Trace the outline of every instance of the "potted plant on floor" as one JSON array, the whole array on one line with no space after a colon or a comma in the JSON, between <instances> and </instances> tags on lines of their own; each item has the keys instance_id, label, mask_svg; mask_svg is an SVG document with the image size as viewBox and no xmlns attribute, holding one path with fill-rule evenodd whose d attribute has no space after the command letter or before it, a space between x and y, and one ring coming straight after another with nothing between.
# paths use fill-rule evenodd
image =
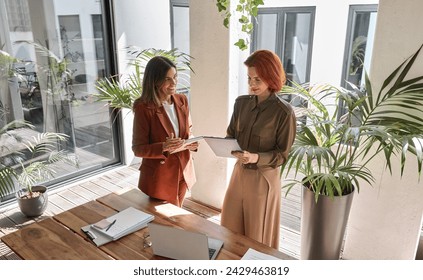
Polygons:
<instances>
[{"instance_id":1,"label":"potted plant on floor","mask_svg":"<svg viewBox=\"0 0 423 280\"><path fill-rule=\"evenodd\" d=\"M30 141L25 141L24 143L26 150L29 154L29 158L25 162L30 162L26 166L23 161L19 162L20 166L17 175L17 181L21 188L17 191L16 196L21 212L29 217L42 215L47 206L48 200L47 187L43 185L37 185L38 183L52 179L56 173L56 169L60 167L60 163L63 163L78 167L78 162L74 154L70 154L66 151L57 149L62 143L67 141L68 136L60 133L45 132L47 133L40 133Z\"/></svg>"},{"instance_id":2,"label":"potted plant on floor","mask_svg":"<svg viewBox=\"0 0 423 280\"><path fill-rule=\"evenodd\" d=\"M69 164L78 167L78 162L74 154L69 154L64 150L59 150L60 145L67 140L68 136L64 134L51 132L39 133L28 139L23 139L20 134L25 128L28 131L34 131L34 127L26 121L14 121L7 124L0 129L0 142L2 142L2 149L0 167L0 199L14 192L17 184L19 186L15 196L19 206L23 214L29 217L42 215L47 206L48 200L47 187L37 184L53 178L57 168L61 167L61 163ZM14 148L6 148L6 144L10 146Z\"/></svg>"},{"instance_id":3,"label":"potted plant on floor","mask_svg":"<svg viewBox=\"0 0 423 280\"><path fill-rule=\"evenodd\" d=\"M360 89L350 83L352 90L326 85L296 85L283 87L282 94L291 94L293 99L300 98L305 106L297 111L306 121L299 122L296 139L287 161L282 167L280 175L295 174L295 179L288 179L285 187L289 189L300 183L303 187L301 238L301 259L339 259L342 244L354 192L359 192L361 182L374 183L374 177L368 165L376 156L383 156L388 170L392 173L391 162L399 159L402 176L408 153L414 154L417 160L419 175L422 169L423 151L423 76L407 79L407 75L422 47L417 52L404 62L387 77L378 93L374 95L372 83L366 73L365 80L365 89ZM346 113L339 114L342 107ZM335 105L327 107L327 103Z\"/></svg>"}]
</instances>

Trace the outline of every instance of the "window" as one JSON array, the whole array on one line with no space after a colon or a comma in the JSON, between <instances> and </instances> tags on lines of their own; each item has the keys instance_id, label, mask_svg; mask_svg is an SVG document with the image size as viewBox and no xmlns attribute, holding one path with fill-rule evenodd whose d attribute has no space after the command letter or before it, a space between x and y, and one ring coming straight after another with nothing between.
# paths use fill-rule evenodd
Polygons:
<instances>
[{"instance_id":1,"label":"window","mask_svg":"<svg viewBox=\"0 0 423 280\"><path fill-rule=\"evenodd\" d=\"M373 45L377 13L377 5L352 5L350 8L348 20L348 26L345 50L344 63L341 85L348 88L347 81L359 87L361 87L364 83L364 70L368 71L369 69Z\"/></svg>"},{"instance_id":2,"label":"window","mask_svg":"<svg viewBox=\"0 0 423 280\"><path fill-rule=\"evenodd\" d=\"M353 84L360 88L364 88L365 78L364 80L365 71L369 70L371 59L376 22L377 12L377 5L351 5L349 12L346 42L341 86L345 88L351 88L348 82ZM341 116L346 112L341 100L338 108L340 108L338 116Z\"/></svg>"},{"instance_id":3,"label":"window","mask_svg":"<svg viewBox=\"0 0 423 280\"><path fill-rule=\"evenodd\" d=\"M27 15L28 8L28 4L27 0L7 0L6 11L8 15L8 19L9 29L10 32L15 32L17 31L26 32L30 30L30 19Z\"/></svg>"},{"instance_id":4,"label":"window","mask_svg":"<svg viewBox=\"0 0 423 280\"><path fill-rule=\"evenodd\" d=\"M104 54L103 36L102 29L103 31L102 20L102 16L100 15L92 15L92 20L93 32L95 44L95 52L97 61L102 61L105 59Z\"/></svg>"},{"instance_id":5,"label":"window","mask_svg":"<svg viewBox=\"0 0 423 280\"><path fill-rule=\"evenodd\" d=\"M0 128L15 120L26 120L32 124L32 128L17 128L13 132L23 139L29 138L41 132L58 132L67 134L70 138L63 147L79 159L79 168L64 167L58 171L50 185L97 170L120 161L116 122L116 116L111 114L104 102L98 102L94 96L96 89L95 84L98 79L104 77L106 63L109 69L113 67L112 56L105 56L106 49L104 38L112 33L104 30L103 13L109 8L108 1L86 0L78 5L65 0L20 1L0 0L0 6L6 9L0 9L0 49L18 60L10 68L19 74L17 79L11 79L6 75L0 75L0 107L1 111ZM19 151L21 143L3 133L0 138L2 147L7 142L7 149L0 149L0 166L19 166L11 152ZM28 159L22 154L24 164ZM110 25L110 17L105 25Z\"/></svg>"},{"instance_id":6,"label":"window","mask_svg":"<svg viewBox=\"0 0 423 280\"><path fill-rule=\"evenodd\" d=\"M288 83L293 80L297 83L304 83L309 81L314 20L315 7L299 7L297 8L265 8L259 9L257 20L254 24L252 51L260 49L266 49L271 50L278 54L283 64L287 77Z\"/></svg>"},{"instance_id":7,"label":"window","mask_svg":"<svg viewBox=\"0 0 423 280\"><path fill-rule=\"evenodd\" d=\"M171 24L172 44L172 48L189 55L190 53L189 20L189 7L188 0L170 0L171 12ZM179 79L178 82L178 92L183 93L189 96L190 76L190 71L180 71L178 74Z\"/></svg>"}]
</instances>

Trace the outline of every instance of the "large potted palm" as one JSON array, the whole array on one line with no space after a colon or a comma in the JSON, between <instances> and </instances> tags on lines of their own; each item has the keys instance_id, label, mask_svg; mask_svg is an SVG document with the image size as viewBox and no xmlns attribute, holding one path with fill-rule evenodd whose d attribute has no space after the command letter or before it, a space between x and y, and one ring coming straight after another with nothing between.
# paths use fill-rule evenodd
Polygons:
<instances>
[{"instance_id":1,"label":"large potted palm","mask_svg":"<svg viewBox=\"0 0 423 280\"><path fill-rule=\"evenodd\" d=\"M423 76L408 79L407 75L422 47L405 61L386 78L379 92L375 94L370 80L366 73L364 90L350 84L351 90L330 85L295 85L283 87L282 94L290 94L294 99L301 99L304 108L298 108L299 120L296 139L287 161L282 167L280 175L293 178L287 179L285 187L289 189L298 184L302 185L301 259L339 259L343 240L353 196L360 188L360 183L365 182L371 185L375 181L372 172L368 167L370 162L380 155L384 158L387 169L392 173L391 162L399 160L402 175L407 157L411 152L417 160L419 175L422 169L423 151Z\"/></svg>"},{"instance_id":2,"label":"large potted palm","mask_svg":"<svg viewBox=\"0 0 423 280\"><path fill-rule=\"evenodd\" d=\"M61 168L62 163L68 164L72 166L78 166L78 162L75 154L71 154L64 150L58 150L59 143L67 142L68 136L61 133L46 132L38 134L29 141L25 141L24 144L29 155L26 161L19 161L19 165L16 169L17 182L20 187L16 193L16 198L21 211L25 215L29 217L38 216L44 213L47 206L48 199L47 186L38 184L53 178L57 169Z\"/></svg>"}]
</instances>

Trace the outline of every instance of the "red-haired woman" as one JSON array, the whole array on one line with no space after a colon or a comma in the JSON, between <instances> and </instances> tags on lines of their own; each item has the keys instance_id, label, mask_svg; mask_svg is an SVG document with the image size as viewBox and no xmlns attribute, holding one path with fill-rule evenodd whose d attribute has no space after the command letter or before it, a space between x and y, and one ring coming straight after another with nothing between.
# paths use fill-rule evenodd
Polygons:
<instances>
[{"instance_id":1,"label":"red-haired woman","mask_svg":"<svg viewBox=\"0 0 423 280\"><path fill-rule=\"evenodd\" d=\"M238 159L235 165L222 207L221 224L234 231L245 235L274 248L279 249L280 209L281 185L279 168L285 161L295 138L296 130L296 119L292 107L276 95L286 82L284 70L280 60L276 54L267 50L257 50L244 63L248 68L249 95L239 96L236 100L232 117L227 130L227 138L236 138L243 151L233 153Z\"/></svg>"}]
</instances>

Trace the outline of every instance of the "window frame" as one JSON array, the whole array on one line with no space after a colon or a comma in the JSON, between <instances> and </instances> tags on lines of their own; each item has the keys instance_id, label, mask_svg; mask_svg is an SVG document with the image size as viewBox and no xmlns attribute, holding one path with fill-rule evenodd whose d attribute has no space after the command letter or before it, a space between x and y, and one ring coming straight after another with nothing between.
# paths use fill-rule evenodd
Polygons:
<instances>
[{"instance_id":1,"label":"window frame","mask_svg":"<svg viewBox=\"0 0 423 280\"><path fill-rule=\"evenodd\" d=\"M189 8L189 1L187 0L169 0L170 15L170 19L171 37L171 47L172 49L175 48L174 39L174 33L175 35L174 26L174 13L173 9L174 7L178 7Z\"/></svg>"},{"instance_id":2,"label":"window frame","mask_svg":"<svg viewBox=\"0 0 423 280\"><path fill-rule=\"evenodd\" d=\"M310 81L311 70L312 54L314 33L314 29L316 8L315 6L303 6L299 7L279 7L263 8L259 8L258 15L263 14L277 14L277 23L276 30L279 31L276 35L276 42L275 51L282 61L285 48L286 37L284 36L286 33L286 18L288 13L310 13L310 24L309 28L310 32L309 37L310 46L307 53L308 57L306 68L306 82ZM250 49L250 53L258 49L257 43L258 41L258 25L257 20L253 20L254 27L252 36L252 40Z\"/></svg>"},{"instance_id":3,"label":"window frame","mask_svg":"<svg viewBox=\"0 0 423 280\"><path fill-rule=\"evenodd\" d=\"M346 37L345 41L344 54L343 60L341 77L340 86L347 89L352 89L348 84L349 71L351 59L351 54L353 43L354 30L356 21L356 14L359 12L368 12L370 13L375 12L377 15L378 9L378 4L362 4L358 5L350 5L349 8ZM339 100L338 107L339 105L338 118L347 112L346 111L342 100ZM360 88L362 85L355 85Z\"/></svg>"},{"instance_id":4,"label":"window frame","mask_svg":"<svg viewBox=\"0 0 423 280\"><path fill-rule=\"evenodd\" d=\"M353 43L354 26L355 26L357 12L376 12L377 14L378 8L378 4L364 4L362 5L350 5L349 9L347 25L347 29L345 42L345 46L344 50L345 50L343 59L342 72L340 85L343 87L347 86L348 71L350 64L351 51Z\"/></svg>"}]
</instances>

